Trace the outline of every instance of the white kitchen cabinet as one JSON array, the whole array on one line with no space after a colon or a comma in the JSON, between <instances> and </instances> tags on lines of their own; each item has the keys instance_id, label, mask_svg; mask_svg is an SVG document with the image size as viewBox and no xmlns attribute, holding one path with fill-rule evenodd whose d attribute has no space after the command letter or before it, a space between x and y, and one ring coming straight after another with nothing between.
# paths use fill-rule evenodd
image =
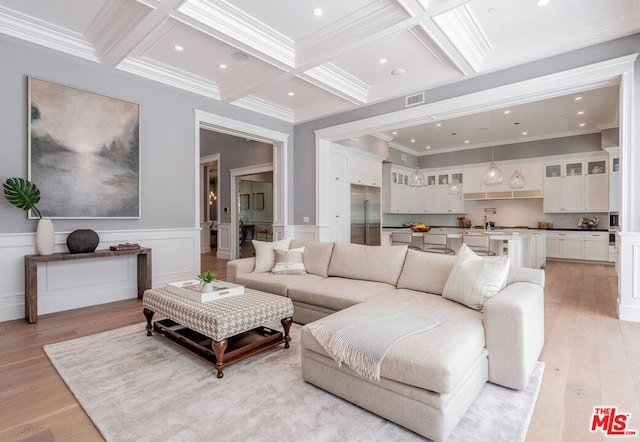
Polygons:
<instances>
[{"instance_id":1,"label":"white kitchen cabinet","mask_svg":"<svg viewBox=\"0 0 640 442\"><path fill-rule=\"evenodd\" d=\"M618 157L611 157L611 167L609 175L609 212L619 212L620 208L620 195L621 191L620 172L620 163Z\"/></svg>"},{"instance_id":2,"label":"white kitchen cabinet","mask_svg":"<svg viewBox=\"0 0 640 442\"><path fill-rule=\"evenodd\" d=\"M346 153L337 151L332 149L330 156L331 160L331 167L332 181L337 180L347 182L348 158Z\"/></svg>"},{"instance_id":3,"label":"white kitchen cabinet","mask_svg":"<svg viewBox=\"0 0 640 442\"><path fill-rule=\"evenodd\" d=\"M583 260L598 261L608 261L608 233L588 231L583 232L577 231L548 231L546 235L546 256L550 258L557 258Z\"/></svg>"},{"instance_id":4,"label":"white kitchen cabinet","mask_svg":"<svg viewBox=\"0 0 640 442\"><path fill-rule=\"evenodd\" d=\"M332 188L331 197L332 200L330 205L332 212L332 221L335 241L346 242L350 242L350 185L347 181L339 180L334 180L331 184Z\"/></svg>"},{"instance_id":5,"label":"white kitchen cabinet","mask_svg":"<svg viewBox=\"0 0 640 442\"><path fill-rule=\"evenodd\" d=\"M609 200L607 164L605 159L583 160L545 165L543 211L547 213L563 212L576 213L588 211L595 212L605 212L609 210Z\"/></svg>"},{"instance_id":6,"label":"white kitchen cabinet","mask_svg":"<svg viewBox=\"0 0 640 442\"><path fill-rule=\"evenodd\" d=\"M414 204L414 188L409 185L409 180L411 169L391 164L385 164L383 167L383 176L382 201L383 213L409 214L414 212L413 208Z\"/></svg>"},{"instance_id":7,"label":"white kitchen cabinet","mask_svg":"<svg viewBox=\"0 0 640 442\"><path fill-rule=\"evenodd\" d=\"M583 232L584 248L584 259L598 261L609 261L609 245L608 232Z\"/></svg>"},{"instance_id":8,"label":"white kitchen cabinet","mask_svg":"<svg viewBox=\"0 0 640 442\"><path fill-rule=\"evenodd\" d=\"M585 201L585 210L596 212L609 212L609 178L605 175L589 175L585 177L585 191L584 195Z\"/></svg>"},{"instance_id":9,"label":"white kitchen cabinet","mask_svg":"<svg viewBox=\"0 0 640 442\"><path fill-rule=\"evenodd\" d=\"M350 155L349 158L349 170L348 170L351 183L356 184L379 187L382 185L382 166L381 162Z\"/></svg>"},{"instance_id":10,"label":"white kitchen cabinet","mask_svg":"<svg viewBox=\"0 0 640 442\"><path fill-rule=\"evenodd\" d=\"M555 258L574 259L583 259L583 239L582 232L562 231L554 231L552 232L547 232L546 238L546 253L547 257Z\"/></svg>"}]
</instances>

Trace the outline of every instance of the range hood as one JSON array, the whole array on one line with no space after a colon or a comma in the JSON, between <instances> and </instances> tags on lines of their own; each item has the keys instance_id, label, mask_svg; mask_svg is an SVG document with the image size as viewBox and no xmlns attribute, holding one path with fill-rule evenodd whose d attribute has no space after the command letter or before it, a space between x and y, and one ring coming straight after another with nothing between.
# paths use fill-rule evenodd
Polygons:
<instances>
[{"instance_id":1,"label":"range hood","mask_svg":"<svg viewBox=\"0 0 640 442\"><path fill-rule=\"evenodd\" d=\"M482 200L505 199L521 199L542 198L542 190L511 190L509 191L478 192L463 193L463 200Z\"/></svg>"}]
</instances>

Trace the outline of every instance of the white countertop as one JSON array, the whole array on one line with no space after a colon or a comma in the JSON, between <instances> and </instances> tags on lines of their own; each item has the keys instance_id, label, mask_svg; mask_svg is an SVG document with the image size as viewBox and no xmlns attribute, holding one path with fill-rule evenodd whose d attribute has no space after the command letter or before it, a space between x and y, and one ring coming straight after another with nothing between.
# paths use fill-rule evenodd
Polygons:
<instances>
[{"instance_id":1,"label":"white countertop","mask_svg":"<svg viewBox=\"0 0 640 442\"><path fill-rule=\"evenodd\" d=\"M450 238L460 238L463 234L472 235L488 235L494 240L506 240L521 241L529 238L535 234L540 234L545 232L533 231L525 229L484 230L480 229L470 229L447 227L442 228L433 228L428 232L413 232L413 236L420 236L425 233L446 234ZM410 228L387 228L383 230L383 234L389 234L394 231L405 232L410 231Z\"/></svg>"}]
</instances>

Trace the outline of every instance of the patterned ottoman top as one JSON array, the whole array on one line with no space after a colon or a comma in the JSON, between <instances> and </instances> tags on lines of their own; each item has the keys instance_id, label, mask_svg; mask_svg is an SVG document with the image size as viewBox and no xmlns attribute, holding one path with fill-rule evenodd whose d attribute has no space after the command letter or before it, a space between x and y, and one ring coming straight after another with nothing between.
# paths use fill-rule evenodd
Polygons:
<instances>
[{"instance_id":1,"label":"patterned ottoman top","mask_svg":"<svg viewBox=\"0 0 640 442\"><path fill-rule=\"evenodd\" d=\"M143 303L145 307L178 323L218 341L244 332L263 325L289 317L293 316L293 305L291 299L280 296L245 288L245 294L208 302L198 302L178 295L161 288L145 290L143 297Z\"/></svg>"}]
</instances>

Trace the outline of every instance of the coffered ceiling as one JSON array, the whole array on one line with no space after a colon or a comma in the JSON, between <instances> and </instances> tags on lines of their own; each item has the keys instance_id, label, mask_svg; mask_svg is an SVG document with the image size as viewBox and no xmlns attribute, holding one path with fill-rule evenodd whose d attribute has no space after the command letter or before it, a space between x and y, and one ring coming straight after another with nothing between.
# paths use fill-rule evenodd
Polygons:
<instances>
[{"instance_id":1,"label":"coffered ceiling","mask_svg":"<svg viewBox=\"0 0 640 442\"><path fill-rule=\"evenodd\" d=\"M0 32L58 50L111 67L293 123L298 123L457 81L638 32L640 28L640 2L635 0L551 0L542 7L534 0L155 0L0 0Z\"/></svg>"}]
</instances>

